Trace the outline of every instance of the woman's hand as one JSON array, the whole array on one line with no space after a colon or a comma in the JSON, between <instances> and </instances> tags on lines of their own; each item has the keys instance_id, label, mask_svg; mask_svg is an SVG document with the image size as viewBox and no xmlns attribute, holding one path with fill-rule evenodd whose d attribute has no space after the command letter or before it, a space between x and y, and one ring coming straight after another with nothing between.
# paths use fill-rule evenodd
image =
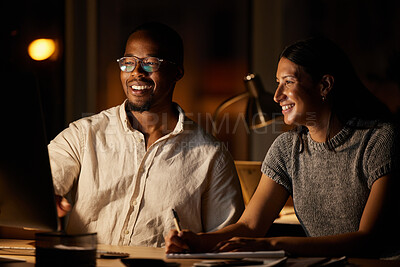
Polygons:
<instances>
[{"instance_id":1,"label":"woman's hand","mask_svg":"<svg viewBox=\"0 0 400 267\"><path fill-rule=\"evenodd\" d=\"M166 245L165 246L165 252L168 253L177 253L189 251L193 252L197 252L200 251L201 244L199 235L192 232L188 230L184 230L180 232L176 230L171 230L167 236L165 238Z\"/></svg>"},{"instance_id":2,"label":"woman's hand","mask_svg":"<svg viewBox=\"0 0 400 267\"><path fill-rule=\"evenodd\" d=\"M272 246L270 243L268 238L249 238L239 237L235 237L228 240L218 243L214 250L216 252L242 251L258 251L273 250Z\"/></svg>"}]
</instances>

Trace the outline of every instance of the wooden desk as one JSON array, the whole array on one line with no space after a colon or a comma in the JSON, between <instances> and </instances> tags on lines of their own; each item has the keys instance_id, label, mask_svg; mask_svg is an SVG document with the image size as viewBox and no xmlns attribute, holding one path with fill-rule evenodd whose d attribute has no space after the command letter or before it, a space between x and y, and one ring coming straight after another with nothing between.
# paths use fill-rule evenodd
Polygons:
<instances>
[{"instance_id":1,"label":"wooden desk","mask_svg":"<svg viewBox=\"0 0 400 267\"><path fill-rule=\"evenodd\" d=\"M165 259L165 253L163 248L145 247L114 246L110 245L98 244L98 250L121 252L129 253L131 258L144 258L161 259L167 261L175 262L179 262L181 267L187 267L192 266L194 262L198 262L199 260L186 259L180 260L169 260ZM34 250L7 250L8 252L13 251L17 252L14 254L6 254L0 249L0 257L6 257L26 260L28 264L25 265L28 266L34 266L35 261L35 257ZM34 248L33 240L2 239L0 239L0 246ZM97 259L97 266L106 267L110 267L117 266L124 267L125 265L118 259ZM16 264L15 266L21 266L25 266ZM13 263L9 266L12 267Z\"/></svg>"},{"instance_id":2,"label":"wooden desk","mask_svg":"<svg viewBox=\"0 0 400 267\"><path fill-rule=\"evenodd\" d=\"M188 267L199 261L194 259L173 259L169 260L165 259L164 248L140 247L116 246L99 244L97 249L118 252L124 252L129 253L131 258L145 258L162 259L166 261L179 262L181 267ZM374 266L385 267L400 266L400 261L389 261L369 259L350 258L348 262L354 266L367 266L365 267ZM14 265L17 266L34 266L35 260L34 252L29 250L16 252L20 255L6 255L0 249L0 257L9 257L26 260L28 264L22 265ZM34 248L32 240L0 239L0 246L21 247ZM97 259L97 266L105 267L122 266L120 267L126 266L118 259ZM8 266L14 266L13 264Z\"/></svg>"}]
</instances>

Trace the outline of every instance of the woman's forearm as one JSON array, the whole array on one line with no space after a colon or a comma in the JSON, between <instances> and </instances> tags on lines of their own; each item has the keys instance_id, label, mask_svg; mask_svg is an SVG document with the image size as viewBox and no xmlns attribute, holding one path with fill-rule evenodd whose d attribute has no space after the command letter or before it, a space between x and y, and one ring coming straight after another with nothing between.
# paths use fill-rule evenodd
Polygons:
<instances>
[{"instance_id":1,"label":"woman's forearm","mask_svg":"<svg viewBox=\"0 0 400 267\"><path fill-rule=\"evenodd\" d=\"M201 246L200 251L209 251L213 249L220 241L227 240L234 237L259 237L258 233L248 227L243 223L238 222L238 223L233 224L223 228L217 231L208 233L200 233L199 235L201 239Z\"/></svg>"},{"instance_id":2,"label":"woman's forearm","mask_svg":"<svg viewBox=\"0 0 400 267\"><path fill-rule=\"evenodd\" d=\"M310 256L353 256L372 257L376 256L377 250L376 250L379 246L378 242L369 235L361 232L354 232L334 236L314 237L281 237L267 238L267 241L273 249L280 250L284 250L293 255Z\"/></svg>"}]
</instances>

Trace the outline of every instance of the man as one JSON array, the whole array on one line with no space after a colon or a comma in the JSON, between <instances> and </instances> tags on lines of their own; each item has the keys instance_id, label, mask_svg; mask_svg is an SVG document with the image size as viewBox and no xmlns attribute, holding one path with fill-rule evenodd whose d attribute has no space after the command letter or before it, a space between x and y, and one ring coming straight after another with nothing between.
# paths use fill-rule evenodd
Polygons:
<instances>
[{"instance_id":1,"label":"man","mask_svg":"<svg viewBox=\"0 0 400 267\"><path fill-rule=\"evenodd\" d=\"M62 196L70 192L74 201L72 209L65 199L58 201L59 216L63 216L71 209L67 229L69 233L97 232L99 243L127 245L164 246L164 237L174 225L171 208L179 213L181 226L197 232L215 230L237 221L243 210L243 203L237 175L231 156L218 142L199 128L197 124L185 117L183 110L176 104L171 101L175 84L183 75L183 45L180 36L168 26L158 23L148 23L136 28L128 38L124 56L118 60L121 71L120 75L122 86L127 98L122 105L106 110L96 115L73 122L48 145L56 194Z\"/></svg>"}]
</instances>

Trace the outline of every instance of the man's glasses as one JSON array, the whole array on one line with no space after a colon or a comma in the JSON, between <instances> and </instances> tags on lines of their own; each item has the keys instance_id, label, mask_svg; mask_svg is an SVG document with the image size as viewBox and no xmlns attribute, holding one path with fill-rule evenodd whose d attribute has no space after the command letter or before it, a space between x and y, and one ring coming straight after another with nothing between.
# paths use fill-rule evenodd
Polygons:
<instances>
[{"instance_id":1,"label":"man's glasses","mask_svg":"<svg viewBox=\"0 0 400 267\"><path fill-rule=\"evenodd\" d=\"M132 56L128 56L130 57L123 57L117 60L117 61L122 72L132 72L136 67L138 63L139 62L142 69L147 72L151 73L157 71L160 67L161 63L165 61L166 62L175 63L162 59L160 59L156 57L152 57L140 58Z\"/></svg>"}]
</instances>

